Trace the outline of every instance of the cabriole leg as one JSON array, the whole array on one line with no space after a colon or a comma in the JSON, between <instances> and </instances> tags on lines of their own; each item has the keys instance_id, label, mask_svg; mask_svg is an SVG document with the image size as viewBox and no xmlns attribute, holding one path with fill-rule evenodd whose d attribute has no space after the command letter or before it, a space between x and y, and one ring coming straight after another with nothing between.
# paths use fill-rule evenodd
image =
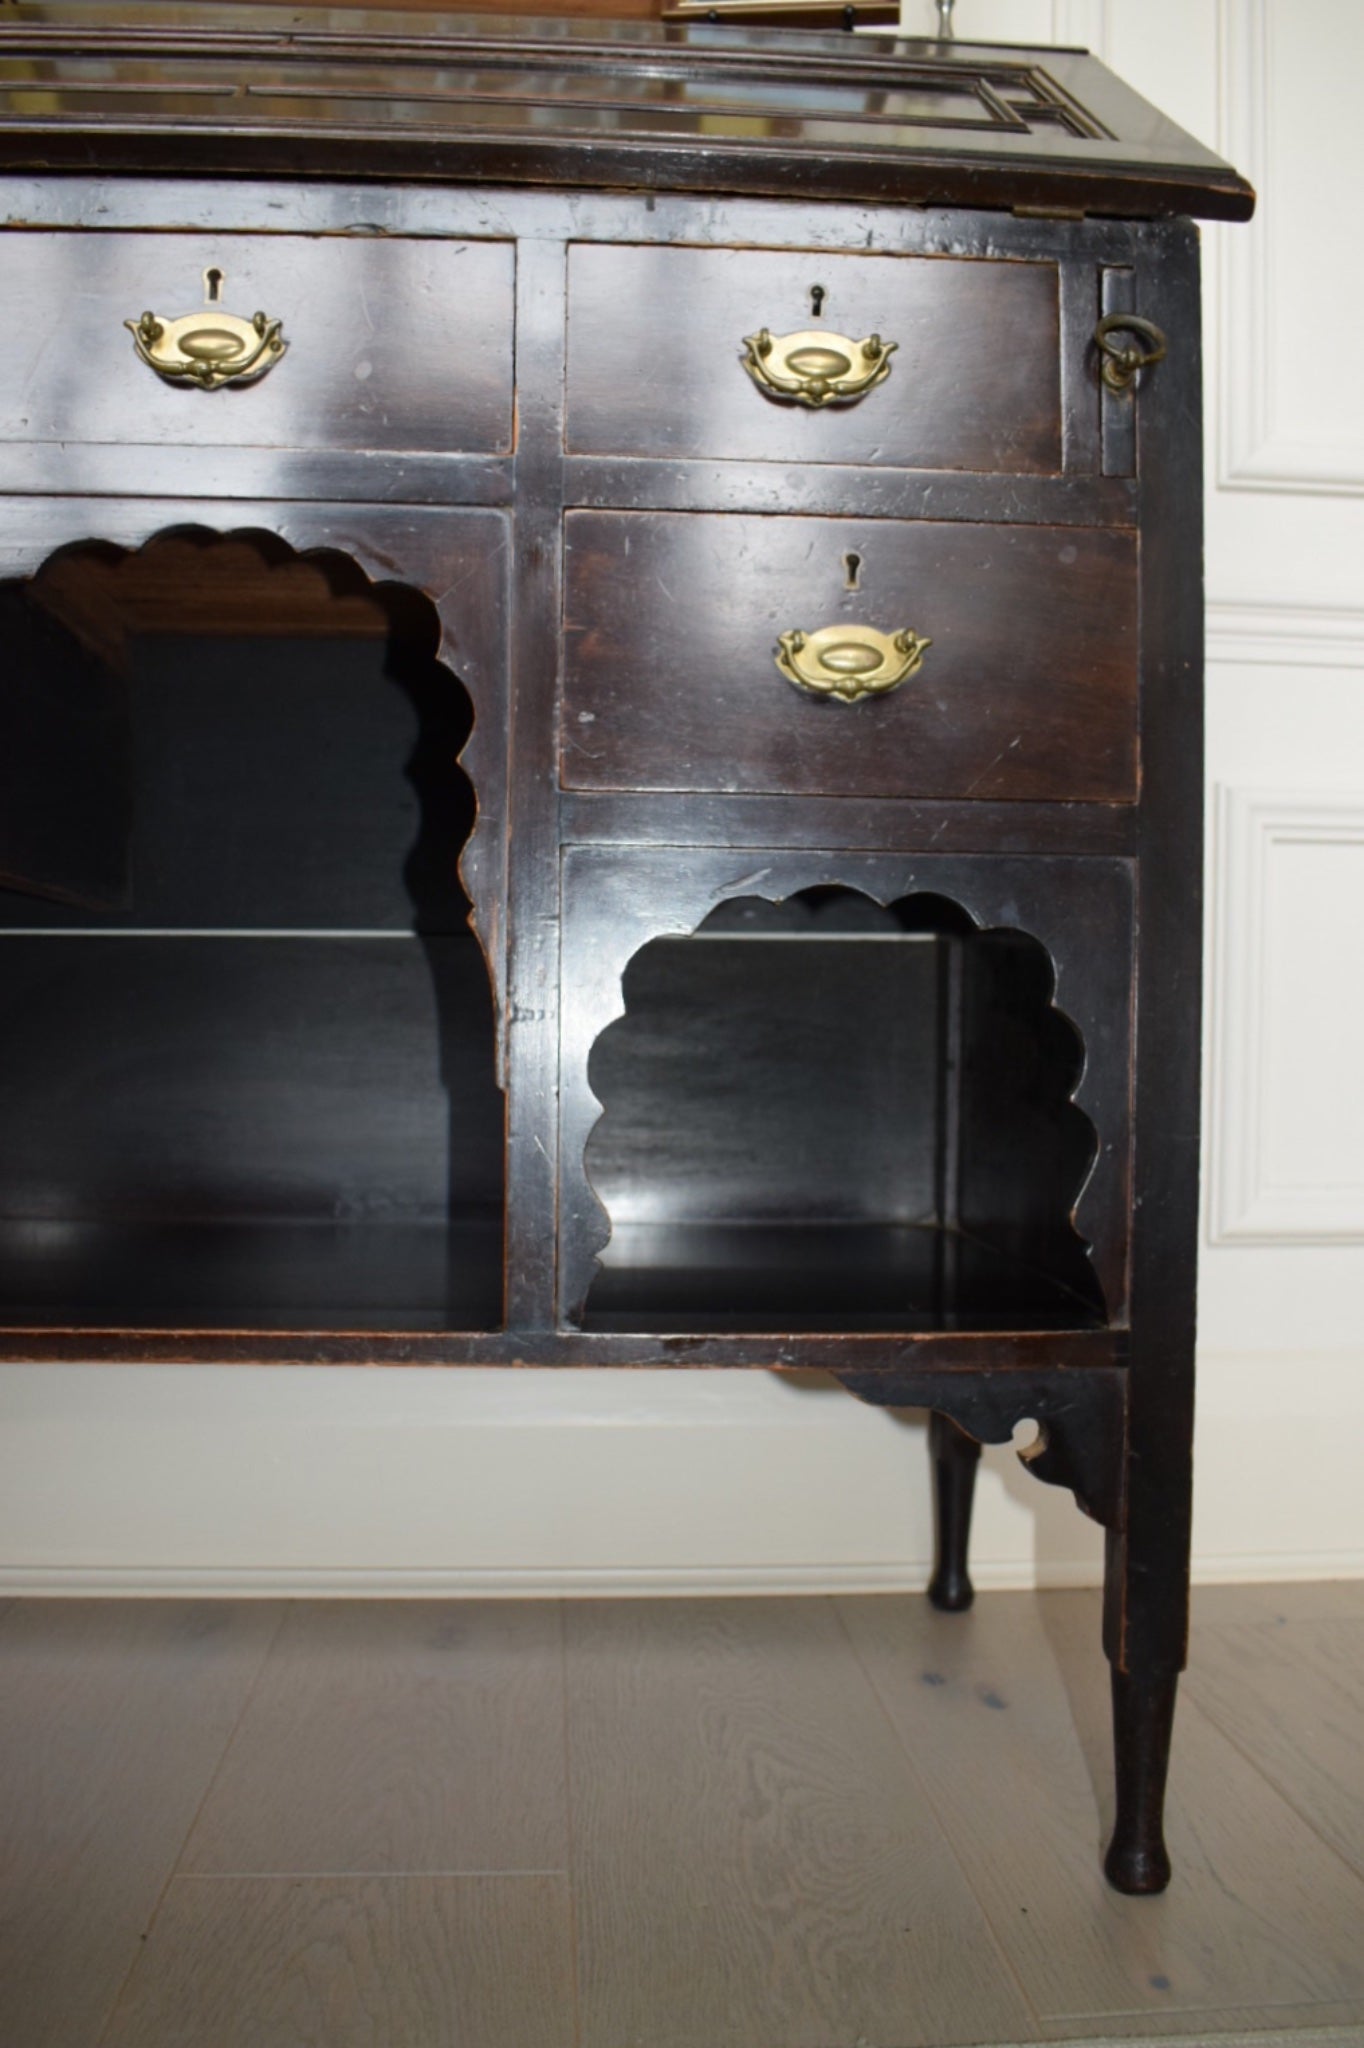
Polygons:
<instances>
[{"instance_id":1,"label":"cabriole leg","mask_svg":"<svg viewBox=\"0 0 1364 2048\"><path fill-rule=\"evenodd\" d=\"M1170 1881L1171 1867L1163 1836L1163 1810L1178 1673L1138 1674L1112 1670L1112 1690L1116 1780L1116 1820L1104 1867L1109 1881L1124 1894L1161 1893Z\"/></svg>"},{"instance_id":2,"label":"cabriole leg","mask_svg":"<svg viewBox=\"0 0 1364 2048\"><path fill-rule=\"evenodd\" d=\"M930 1449L933 1461L936 1547L934 1572L928 1588L929 1598L939 1610L961 1612L971 1605L974 1595L967 1564L970 1527L976 1473L981 1453L980 1443L963 1432L947 1415L934 1411L930 1418Z\"/></svg>"}]
</instances>

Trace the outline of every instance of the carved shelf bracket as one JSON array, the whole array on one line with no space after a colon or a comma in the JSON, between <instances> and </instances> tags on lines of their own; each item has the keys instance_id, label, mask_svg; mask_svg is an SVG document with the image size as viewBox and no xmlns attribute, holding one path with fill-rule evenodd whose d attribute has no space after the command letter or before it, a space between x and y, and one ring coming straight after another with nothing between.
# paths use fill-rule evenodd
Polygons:
<instances>
[{"instance_id":1,"label":"carved shelf bracket","mask_svg":"<svg viewBox=\"0 0 1364 2048\"><path fill-rule=\"evenodd\" d=\"M881 1407L926 1408L949 1417L967 1435L982 1444L1009 1442L1018 1423L1034 1419L1040 1431L1036 1441L1018 1452L1020 1461L1038 1480L1070 1489L1082 1511L1109 1529L1120 1528L1126 1425L1126 1371L1087 1368L1074 1372L897 1372L837 1373L838 1380L858 1398Z\"/></svg>"}]
</instances>

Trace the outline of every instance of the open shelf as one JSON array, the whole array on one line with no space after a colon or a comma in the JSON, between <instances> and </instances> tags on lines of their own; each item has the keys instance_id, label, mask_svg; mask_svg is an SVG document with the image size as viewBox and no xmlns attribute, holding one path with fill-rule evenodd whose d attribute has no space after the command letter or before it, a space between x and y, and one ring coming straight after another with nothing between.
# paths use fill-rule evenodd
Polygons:
<instances>
[{"instance_id":1,"label":"open shelf","mask_svg":"<svg viewBox=\"0 0 1364 2048\"><path fill-rule=\"evenodd\" d=\"M338 594L333 608L314 564L258 563L241 540L155 543L113 570L101 555L84 583L64 556L55 603L10 585L3 609L36 691L61 667L122 709L125 749L108 767L126 780L127 886L81 903L19 889L0 890L0 1323L65 1327L456 1329L500 1328L502 1312L503 1100L494 1082L492 999L478 942L469 931L457 861L473 820L472 790L456 764L470 721L469 699L434 656L436 620L410 592L386 609L378 593ZM238 562L234 609L208 605L194 632L157 630L165 621L145 600L158 546L172 550L184 577L226 549ZM268 630L243 633L253 611L253 574L269 586Z\"/></svg>"},{"instance_id":2,"label":"open shelf","mask_svg":"<svg viewBox=\"0 0 1364 2048\"><path fill-rule=\"evenodd\" d=\"M836 1224L622 1225L613 1233L613 1254L592 1291L588 1328L615 1331L657 1327L688 1334L724 1327L744 1334L790 1330L863 1333L886 1329L917 1331L1103 1328L1104 1318L1045 1276L962 1232L922 1225Z\"/></svg>"},{"instance_id":3,"label":"open shelf","mask_svg":"<svg viewBox=\"0 0 1364 2048\"><path fill-rule=\"evenodd\" d=\"M501 1318L501 1217L496 1213L455 1223L329 1224L318 1220L184 1223L0 1222L0 1283L9 1324L21 1327L179 1329L429 1330L497 1328Z\"/></svg>"},{"instance_id":4,"label":"open shelf","mask_svg":"<svg viewBox=\"0 0 1364 2048\"><path fill-rule=\"evenodd\" d=\"M884 909L848 889L819 889L778 905L749 899L726 905L689 938L656 940L632 960L625 976L626 1015L601 1035L588 1072L604 1113L588 1146L588 1170L613 1226L585 1311L588 1330L787 1332L1086 1330L1106 1327L1101 1290L1070 1215L1094 1155L1094 1129L1070 1099L1083 1063L1077 1032L1051 1004L1052 968L1039 942L1014 930L980 932L956 905L923 896Z\"/></svg>"}]
</instances>

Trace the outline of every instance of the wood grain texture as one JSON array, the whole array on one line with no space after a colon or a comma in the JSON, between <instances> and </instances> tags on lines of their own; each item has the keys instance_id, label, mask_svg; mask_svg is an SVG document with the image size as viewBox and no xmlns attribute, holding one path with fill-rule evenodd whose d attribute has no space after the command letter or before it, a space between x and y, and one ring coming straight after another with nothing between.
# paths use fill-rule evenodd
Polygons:
<instances>
[{"instance_id":1,"label":"wood grain texture","mask_svg":"<svg viewBox=\"0 0 1364 2048\"><path fill-rule=\"evenodd\" d=\"M460 13L473 14L524 15L551 18L567 17L652 19L662 14L662 0L461 0ZM369 10L381 15L392 12L448 13L448 0L369 0ZM291 5L293 0L265 0L266 5Z\"/></svg>"},{"instance_id":2,"label":"wood grain texture","mask_svg":"<svg viewBox=\"0 0 1364 2048\"><path fill-rule=\"evenodd\" d=\"M988 520L1035 525L1129 527L1136 523L1138 495L1134 479L1108 480L1085 474L1028 476L890 467L879 462L857 466L845 459L793 464L782 462L571 454L564 464L565 502L575 507L728 512L767 510L840 517L853 503L862 517ZM446 474L458 463L463 476L485 478L491 489L497 458L446 458Z\"/></svg>"},{"instance_id":3,"label":"wood grain texture","mask_svg":"<svg viewBox=\"0 0 1364 2048\"><path fill-rule=\"evenodd\" d=\"M1194 1638L1194 1656L1186 1682L1188 1694L1225 1735L1250 1757L1296 1810L1363 1877L1364 1873L1364 1621L1295 1619L1204 1629Z\"/></svg>"},{"instance_id":4,"label":"wood grain texture","mask_svg":"<svg viewBox=\"0 0 1364 2048\"><path fill-rule=\"evenodd\" d=\"M802 466L827 462L1045 474L1061 469L1058 278L1053 264L754 251L577 246L569 264L568 446L574 453L776 460ZM875 333L895 347L887 380L853 404L814 409L773 399L759 390L743 368L744 342L763 328L775 335L815 329L858 341ZM815 317L811 294L823 287L823 310Z\"/></svg>"},{"instance_id":5,"label":"wood grain texture","mask_svg":"<svg viewBox=\"0 0 1364 2048\"><path fill-rule=\"evenodd\" d=\"M755 45L672 24L639 27L626 44L606 26L578 36L567 63L563 37L524 35L521 62L508 65L505 32L357 14L347 36L323 8L297 8L285 37L248 12L220 6L195 13L193 42L173 29L128 34L116 10L45 6L40 25L18 20L0 39L0 163L17 167L107 168L347 178L400 175L512 182L895 198L903 204L1010 205L1137 215L1184 213L1248 219L1255 195L1229 168L1079 51L975 47L946 60L941 45L776 32ZM978 139L974 150L961 148L962 118ZM89 43L93 23L101 45L92 76ZM33 57L47 60L34 91Z\"/></svg>"},{"instance_id":6,"label":"wood grain texture","mask_svg":"<svg viewBox=\"0 0 1364 2048\"><path fill-rule=\"evenodd\" d=\"M931 802L862 798L857 805L857 842L867 851L906 851L926 845L943 852L1130 854L1135 843L1137 814L1133 807L1009 802ZM817 847L827 843L839 820L833 802L774 796L744 796L597 792L565 794L560 803L561 834L568 843L689 846L696 845Z\"/></svg>"},{"instance_id":7,"label":"wood grain texture","mask_svg":"<svg viewBox=\"0 0 1364 2048\"><path fill-rule=\"evenodd\" d=\"M197 1873L542 1872L566 1868L560 1626L552 1606L399 1602L302 1605L290 1614L187 1848L182 1868Z\"/></svg>"},{"instance_id":8,"label":"wood grain texture","mask_svg":"<svg viewBox=\"0 0 1364 2048\"><path fill-rule=\"evenodd\" d=\"M274 1603L15 1601L0 1620L0 2039L10 2048L94 2048L280 1619Z\"/></svg>"},{"instance_id":9,"label":"wood grain texture","mask_svg":"<svg viewBox=\"0 0 1364 2048\"><path fill-rule=\"evenodd\" d=\"M571 1881L561 1875L196 1875L171 1873L191 1802L264 1655L277 1608L129 1602L0 1604L4 1920L0 1924L0 2039L10 2048L504 2048L566 2048L574 2039L574 1886L587 2048L850 2048L853 2043L1169 2042L1183 2048L1359 2048L1364 1998L1306 1994L1336 1987L1342 1911L1358 1913L1358 1883L1319 1843L1309 1866L1301 1828L1261 1776L1278 1768L1277 1729L1243 1730L1244 1761L1187 1700L1176 1734L1176 1854L1184 1871L1194 1833L1206 1863L1163 1900L1122 1901L1103 1889L1092 1857L1099 1822L1086 1768L1107 1788L1106 1700L1094 1594L985 1595L971 1617L935 1617L925 1601L878 1597L842 1603L867 1662L896 1667L893 1704L921 1694L944 1711L916 1724L912 1766L891 1737L846 1634L819 1601L611 1603L570 1609L575 1854ZM1234 1632L1249 1690L1303 1639L1291 1719L1305 1746L1333 1697L1364 1679L1364 1629L1313 1615L1364 1595L1363 1585L1214 1589L1223 1611L1282 1616L1196 1634L1194 1681ZM429 1635L392 1627L400 1608L378 1603L297 1612L350 1616L350 1631L409 1693L431 1689ZM1036 2017L1002 1974L986 1915L1027 1985L1029 1928L1082 2009ZM479 1758L486 1798L513 1814L555 1798L512 1742ZM921 1774L939 1806L956 1800L995 1818L999 1869L981 1865L979 1830L956 1831L974 1901L916 1781ZM344 1802L354 1761L330 1742L330 1793ZM272 1794L287 1804L298 1751L280 1746ZM1214 2008L1189 2002L1220 1973L1233 1999ZM502 1693L506 1717L527 1725L534 1705ZM1051 1685L1038 1685L1027 1645L1051 1662ZM439 1797L444 1757L436 1748L426 1796ZM556 1612L540 1602L517 1611L548 1626ZM391 1803L402 1810L411 1793L395 1772ZM1310 1652L1319 1631L1334 1642L1325 1661ZM1335 1784L1354 1783L1348 1749Z\"/></svg>"},{"instance_id":10,"label":"wood grain texture","mask_svg":"<svg viewBox=\"0 0 1364 2048\"><path fill-rule=\"evenodd\" d=\"M1348 2017L1338 2025L1321 2017L1317 2007L1309 2017L1297 2019L1276 2011L1273 2025L1263 2025L1264 2015L1252 2015L1225 2025L1219 2018L1213 2031L1175 2018L1169 2026L1153 2027L1149 2021L1106 2021L1101 2036L1089 2029L1054 2031L1049 2038L1066 2041L1070 2048L1110 2048L1114 2041L1125 2041L1132 2048L1358 2048L1361 2033ZM1016 2048L1016 2044L991 2044L991 2048Z\"/></svg>"},{"instance_id":11,"label":"wood grain texture","mask_svg":"<svg viewBox=\"0 0 1364 2048\"><path fill-rule=\"evenodd\" d=\"M554 731L562 615L561 529L566 250L561 244L519 245L517 275L517 514L514 522L508 652L511 734L506 807L507 999L503 1015L507 1065L506 1151L507 1225L505 1316L511 1328L544 1330L554 1323L556 1199L554 1137L560 1016L558 842Z\"/></svg>"},{"instance_id":12,"label":"wood grain texture","mask_svg":"<svg viewBox=\"0 0 1364 2048\"><path fill-rule=\"evenodd\" d=\"M122 676L130 671L129 639L139 635L360 638L386 639L391 624L378 594L335 558L325 564L291 555L273 560L257 545L239 538L223 538L213 547L180 534L169 534L133 555L81 549L51 557L30 587L32 599L62 623L74 637Z\"/></svg>"},{"instance_id":13,"label":"wood grain texture","mask_svg":"<svg viewBox=\"0 0 1364 2048\"><path fill-rule=\"evenodd\" d=\"M69 440L147 446L503 452L511 446L513 367L513 253L507 244L437 242L368 236L352 241L283 235L69 234L6 237L6 282L21 301L61 308L70 353L50 349L36 322L0 370L0 440L47 444ZM205 302L204 272L211 266L223 270L222 310L249 320L258 309L282 320L287 352L259 382L238 391L208 393L167 384L139 360L122 323L149 308L166 321L199 311ZM79 358L104 364L100 379L73 381L69 365Z\"/></svg>"},{"instance_id":14,"label":"wood grain texture","mask_svg":"<svg viewBox=\"0 0 1364 2048\"><path fill-rule=\"evenodd\" d=\"M387 2048L569 2048L572 2041L571 1953L566 1885L561 1878L176 1878L100 2048Z\"/></svg>"},{"instance_id":15,"label":"wood grain texture","mask_svg":"<svg viewBox=\"0 0 1364 2048\"><path fill-rule=\"evenodd\" d=\"M1132 2048L1359 2048L1364 2026L1364 2006L1356 2000L1266 2006L1250 2004L1202 2016L1173 2008L1162 2016L1122 2014L1044 2021L1044 2037L1051 2042L1071 2044L1071 2048L1107 2048L1114 2042L1132 2043ZM1102 2025L1102 2039L1095 2040L1095 2028ZM1273 2031L1263 2031L1269 2021Z\"/></svg>"},{"instance_id":16,"label":"wood grain texture","mask_svg":"<svg viewBox=\"0 0 1364 2048\"><path fill-rule=\"evenodd\" d=\"M1136 540L1128 532L922 522L574 511L566 519L562 780L566 787L1014 800L1131 801L1137 794ZM922 634L932 641L918 673L883 698L848 705L801 692L779 670L773 656L779 634L836 626ZM860 560L858 589L847 590L849 552Z\"/></svg>"},{"instance_id":17,"label":"wood grain texture","mask_svg":"<svg viewBox=\"0 0 1364 2048\"><path fill-rule=\"evenodd\" d=\"M889 1599L840 1602L840 1610L1013 1969L1048 2033L1146 2026L1240 2023L1247 2011L1315 2009L1321 2023L1364 2016L1364 1965L1357 1933L1364 1920L1364 1886L1204 1716L1185 1702L1176 1730L1168 1822L1175 1878L1163 1900L1127 1900L1105 1887L1095 1855L1110 1815L1108 1674L1100 1651L1097 1595L985 1596L967 1616L937 1616L927 1603Z\"/></svg>"},{"instance_id":18,"label":"wood grain texture","mask_svg":"<svg viewBox=\"0 0 1364 2048\"><path fill-rule=\"evenodd\" d=\"M681 1602L576 1604L568 1610L568 1697L583 2048L682 2048L743 2043L745 2048L828 2048L832 2042L947 2043L1015 2038L1032 2028L955 1861L866 1684L853 1671L832 1610L825 1602Z\"/></svg>"},{"instance_id":19,"label":"wood grain texture","mask_svg":"<svg viewBox=\"0 0 1364 2048\"><path fill-rule=\"evenodd\" d=\"M1192 1612L1195 1629L1250 1623L1270 1623L1285 1625L1319 1621L1364 1621L1364 1578L1290 1582L1200 1585L1192 1590Z\"/></svg>"},{"instance_id":20,"label":"wood grain texture","mask_svg":"<svg viewBox=\"0 0 1364 2048\"><path fill-rule=\"evenodd\" d=\"M1132 1341L1124 1515L1106 1552L1103 1642L1114 1668L1135 1679L1165 1679L1182 1669L1186 1653L1191 1517L1201 1083L1200 1040L1203 733L1200 709L1204 625L1201 587L1186 571L1202 554L1202 436L1190 426L1200 415L1200 291L1196 229L1184 222L1170 229L1158 264L1139 265L1139 300L1146 317L1189 339L1157 395L1147 390L1138 415L1138 469L1143 497L1140 559L1143 795L1138 855L1139 889L1135 977L1139 1008L1129 1116L1140 1183L1133 1188L1130 1266Z\"/></svg>"}]
</instances>

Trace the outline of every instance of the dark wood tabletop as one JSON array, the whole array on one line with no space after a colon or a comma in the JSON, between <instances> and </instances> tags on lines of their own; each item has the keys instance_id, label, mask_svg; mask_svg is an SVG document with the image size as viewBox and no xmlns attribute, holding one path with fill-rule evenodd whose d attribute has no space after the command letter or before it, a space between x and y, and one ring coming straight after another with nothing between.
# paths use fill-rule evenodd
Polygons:
<instances>
[{"instance_id":1,"label":"dark wood tabletop","mask_svg":"<svg viewBox=\"0 0 1364 2048\"><path fill-rule=\"evenodd\" d=\"M444 179L613 186L1139 216L1249 217L1254 195L1244 180L1083 52L691 24L466 16L316 7L121 5L105 0L20 1L0 18L0 168Z\"/></svg>"}]
</instances>

